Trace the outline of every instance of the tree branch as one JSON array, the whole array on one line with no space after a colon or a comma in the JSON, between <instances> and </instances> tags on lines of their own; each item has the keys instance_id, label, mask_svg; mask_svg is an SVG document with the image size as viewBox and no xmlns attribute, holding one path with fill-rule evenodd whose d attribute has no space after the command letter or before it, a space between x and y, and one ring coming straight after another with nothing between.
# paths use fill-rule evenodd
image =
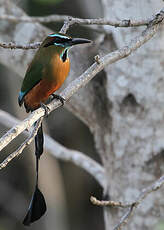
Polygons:
<instances>
[{"instance_id":1,"label":"tree branch","mask_svg":"<svg viewBox=\"0 0 164 230\"><path fill-rule=\"evenodd\" d=\"M76 18L66 15L52 15L41 17L34 17L24 16L18 17L10 15L7 15L3 14L5 15L0 15L0 20L5 20L16 23L22 21L22 22L37 23L43 23L58 22L62 22L67 21L71 19L72 23L72 24L89 25L107 25L117 27L135 27L148 25L150 20L153 20L151 19L133 20L134 19L115 20L102 18L94 19L88 19Z\"/></svg>"},{"instance_id":2,"label":"tree branch","mask_svg":"<svg viewBox=\"0 0 164 230\"><path fill-rule=\"evenodd\" d=\"M106 19L100 18L102 19L85 19L75 18L68 16L56 15L52 15L44 17L33 17L25 16L17 17L10 15L0 15L0 19L4 20L8 20L13 22L17 22L21 21L34 23L35 22L50 22L54 20L59 20L63 21L64 19L64 23L60 31L62 33L66 33L70 26L74 24L101 25L109 25L117 27L132 27L137 26L146 25L150 27L163 21L163 13L164 9L163 9L158 13L157 13L153 18L145 20L139 21L126 20L116 21L110 21ZM4 48L15 49L21 49L25 50L30 49L38 49L42 42L38 42L30 44L18 44L11 42L8 43L0 42L0 47Z\"/></svg>"},{"instance_id":3,"label":"tree branch","mask_svg":"<svg viewBox=\"0 0 164 230\"><path fill-rule=\"evenodd\" d=\"M48 136L46 136L45 141L47 143L46 147L49 152L54 156L64 161L68 161L79 167L80 167L83 169L95 178L99 184L100 185L104 188L106 187L106 178L104 168L99 164L95 161L93 160L89 157L82 153L81 152L69 149L66 148L58 143Z\"/></svg>"},{"instance_id":4,"label":"tree branch","mask_svg":"<svg viewBox=\"0 0 164 230\"><path fill-rule=\"evenodd\" d=\"M133 202L131 206L128 210L122 217L119 223L115 226L113 230L120 230L126 223L127 225L128 220L129 220L133 213L133 212L144 199L151 193L156 191L161 188L162 185L164 185L164 175L163 175L150 186L147 186L149 187L143 189L136 200Z\"/></svg>"},{"instance_id":5,"label":"tree branch","mask_svg":"<svg viewBox=\"0 0 164 230\"><path fill-rule=\"evenodd\" d=\"M42 42L37 42L29 44L18 44L13 42L5 43L1 43L0 41L0 47L10 49L21 49L25 50L32 49L36 49L40 47L41 43Z\"/></svg>"},{"instance_id":6,"label":"tree branch","mask_svg":"<svg viewBox=\"0 0 164 230\"><path fill-rule=\"evenodd\" d=\"M64 33L65 34L71 25L75 24L74 23L71 17L68 17L67 20L65 20L63 25L60 31L60 33Z\"/></svg>"},{"instance_id":7,"label":"tree branch","mask_svg":"<svg viewBox=\"0 0 164 230\"><path fill-rule=\"evenodd\" d=\"M113 230L121 230L122 226L123 226L128 223L128 221L132 215L134 211L150 193L154 192L160 189L164 183L164 175L163 175L151 185L143 189L135 201L131 203L125 203L125 204L121 202L110 201L106 201L102 200L102 201L96 199L95 197L91 196L90 201L95 205L102 206L100 207L108 206L118 208L128 208L127 212L123 215L119 222L114 228Z\"/></svg>"},{"instance_id":8,"label":"tree branch","mask_svg":"<svg viewBox=\"0 0 164 230\"><path fill-rule=\"evenodd\" d=\"M159 14L158 15L160 14L160 21L157 25L156 18L155 19L154 18L155 22L154 24L151 20L151 25L138 36L134 39L127 45L120 49L108 54L101 58L99 58L99 63L96 62L89 67L83 74L73 81L61 92L60 96L62 96L66 101L81 88L85 86L90 80L106 66L124 58L128 56L137 49L139 48L145 43L153 37L156 33L164 17L164 10L161 10ZM38 108L40 109L35 110L29 117L8 131L4 136L0 138L0 151L14 139L21 133L26 129L29 129L33 124L35 122L41 117L44 116L44 109L42 108ZM49 106L50 112L51 112L60 106L62 104L58 101L54 101L47 105Z\"/></svg>"},{"instance_id":9,"label":"tree branch","mask_svg":"<svg viewBox=\"0 0 164 230\"><path fill-rule=\"evenodd\" d=\"M31 144L31 143L35 137L40 126L42 122L43 118L43 117L39 119L36 124L32 131L30 136L27 139L27 140L20 145L17 150L12 153L1 163L0 164L0 170L7 166L10 161L14 159L14 158L19 156L26 147Z\"/></svg>"},{"instance_id":10,"label":"tree branch","mask_svg":"<svg viewBox=\"0 0 164 230\"><path fill-rule=\"evenodd\" d=\"M102 187L105 188L106 184L106 179L104 169L102 166L95 161L90 158L85 154L78 151L72 150L69 149L63 146L54 140L49 136L48 135L44 135L45 139L45 150L58 159L70 162L79 167L83 169L88 173L93 176ZM26 146L26 144L29 145L28 141L32 141L33 138L34 140L35 134L35 130L33 130L33 132L27 140L22 144L18 150L8 156L0 165L0 169L6 167L9 162L20 154ZM19 122L19 120L14 117L10 114L4 111L0 110L0 123L8 127L12 127L14 124ZM28 132L25 132L25 135L28 136ZM23 149L21 146L24 145Z\"/></svg>"},{"instance_id":11,"label":"tree branch","mask_svg":"<svg viewBox=\"0 0 164 230\"><path fill-rule=\"evenodd\" d=\"M133 205L130 203L125 204L121 202L114 201L108 200L110 201L102 200L101 201L96 198L97 197L92 196L91 195L90 200L92 203L92 204L103 207L107 206L111 207L124 208L130 207Z\"/></svg>"}]
</instances>

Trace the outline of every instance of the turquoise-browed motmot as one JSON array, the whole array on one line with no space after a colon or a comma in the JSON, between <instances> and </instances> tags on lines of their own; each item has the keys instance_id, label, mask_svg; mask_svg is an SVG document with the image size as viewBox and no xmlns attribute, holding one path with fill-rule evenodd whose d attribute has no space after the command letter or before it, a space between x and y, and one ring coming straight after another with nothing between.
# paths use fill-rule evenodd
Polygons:
<instances>
[{"instance_id":1,"label":"turquoise-browed motmot","mask_svg":"<svg viewBox=\"0 0 164 230\"><path fill-rule=\"evenodd\" d=\"M48 36L42 43L40 47L36 53L33 59L26 72L25 77L23 81L20 93L19 92L18 102L20 106L24 103L27 112L33 111L46 103L46 102L51 94L54 98L59 99L63 104L65 99L58 95L52 94L61 87L69 72L70 68L70 63L68 55L68 52L71 47L78 44L88 43L92 42L88 39L76 38L72 38L64 34L58 33L53 33ZM28 211L23 222L24 225L29 225L33 222L39 219L46 211L46 205L44 197L38 187L38 162L40 157L43 152L43 139L42 124L39 129L35 138L35 144L36 166L36 184L34 193L32 197Z\"/></svg>"}]
</instances>

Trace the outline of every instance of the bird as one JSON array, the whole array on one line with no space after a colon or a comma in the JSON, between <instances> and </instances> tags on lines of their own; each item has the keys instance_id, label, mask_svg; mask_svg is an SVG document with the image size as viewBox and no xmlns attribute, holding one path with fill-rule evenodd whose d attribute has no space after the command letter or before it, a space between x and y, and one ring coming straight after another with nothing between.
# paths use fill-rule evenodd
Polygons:
<instances>
[{"instance_id":1,"label":"bird","mask_svg":"<svg viewBox=\"0 0 164 230\"><path fill-rule=\"evenodd\" d=\"M70 70L70 60L68 54L70 48L74 46L80 44L89 43L92 41L87 39L81 38L73 38L65 34L55 32L48 35L43 41L40 47L37 51L32 61L28 67L20 90L18 98L18 103L20 107L24 104L27 113L32 112L42 106L45 110L45 115L47 112L47 108L45 104L51 95L56 99L61 101L63 106L65 99L59 95L54 94L62 85L67 77ZM27 226L41 218L45 213L47 209L45 199L42 193L38 187L38 182L39 160L43 152L43 148L44 140L42 123L39 128L35 137L35 146L36 168L36 180L35 189L26 215L22 223Z\"/></svg>"}]
</instances>

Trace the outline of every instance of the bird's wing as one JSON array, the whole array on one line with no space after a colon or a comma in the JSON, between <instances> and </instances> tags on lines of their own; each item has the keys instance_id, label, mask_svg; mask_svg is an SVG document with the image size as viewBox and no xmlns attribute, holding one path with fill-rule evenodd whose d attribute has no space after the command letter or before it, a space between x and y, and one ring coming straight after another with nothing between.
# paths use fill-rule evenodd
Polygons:
<instances>
[{"instance_id":1,"label":"bird's wing","mask_svg":"<svg viewBox=\"0 0 164 230\"><path fill-rule=\"evenodd\" d=\"M41 47L43 46L45 41L44 41L39 49L36 53L34 58L33 59L26 72L25 77L22 84L21 92L25 94L24 96L37 84L41 81L40 80L50 74L51 74L50 61L51 57L50 53L54 52L52 48L47 48Z\"/></svg>"},{"instance_id":2,"label":"bird's wing","mask_svg":"<svg viewBox=\"0 0 164 230\"><path fill-rule=\"evenodd\" d=\"M27 93L37 84L39 83L42 78L43 73L42 73L44 66L41 62L36 62L34 58L34 62L33 60L32 62L29 66L26 72L25 77L22 84L21 91L19 93L18 102L20 106L23 104L24 98Z\"/></svg>"},{"instance_id":3,"label":"bird's wing","mask_svg":"<svg viewBox=\"0 0 164 230\"><path fill-rule=\"evenodd\" d=\"M28 68L26 72L25 77L22 84L21 92L25 93L26 94L37 84L39 83L42 78L43 73L42 73L44 66L41 62L37 62L33 63L33 61Z\"/></svg>"},{"instance_id":4,"label":"bird's wing","mask_svg":"<svg viewBox=\"0 0 164 230\"><path fill-rule=\"evenodd\" d=\"M53 50L51 47L49 51L49 52L46 50L50 48L47 48L45 49L42 45L36 53L34 58L33 59L26 72L22 85L21 90L19 94L18 101L19 105L21 106L23 102L25 96L35 85L39 83L41 79L50 75L51 73L51 68L50 61L51 55L48 54L54 51Z\"/></svg>"}]
</instances>

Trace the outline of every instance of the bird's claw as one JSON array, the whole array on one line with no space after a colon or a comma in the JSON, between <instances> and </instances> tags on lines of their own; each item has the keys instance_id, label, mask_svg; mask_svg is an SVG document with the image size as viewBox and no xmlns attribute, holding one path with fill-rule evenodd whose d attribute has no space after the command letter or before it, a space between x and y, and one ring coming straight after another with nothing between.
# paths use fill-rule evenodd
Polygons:
<instances>
[{"instance_id":1,"label":"bird's claw","mask_svg":"<svg viewBox=\"0 0 164 230\"><path fill-rule=\"evenodd\" d=\"M58 101L59 99L62 104L62 106L64 106L65 100L66 99L61 96L56 94L52 94L51 97L52 95L52 100L57 99Z\"/></svg>"},{"instance_id":2,"label":"bird's claw","mask_svg":"<svg viewBox=\"0 0 164 230\"><path fill-rule=\"evenodd\" d=\"M46 118L48 116L50 112L50 108L46 105L44 103L40 103L41 107L45 110L45 114L44 115Z\"/></svg>"}]
</instances>

